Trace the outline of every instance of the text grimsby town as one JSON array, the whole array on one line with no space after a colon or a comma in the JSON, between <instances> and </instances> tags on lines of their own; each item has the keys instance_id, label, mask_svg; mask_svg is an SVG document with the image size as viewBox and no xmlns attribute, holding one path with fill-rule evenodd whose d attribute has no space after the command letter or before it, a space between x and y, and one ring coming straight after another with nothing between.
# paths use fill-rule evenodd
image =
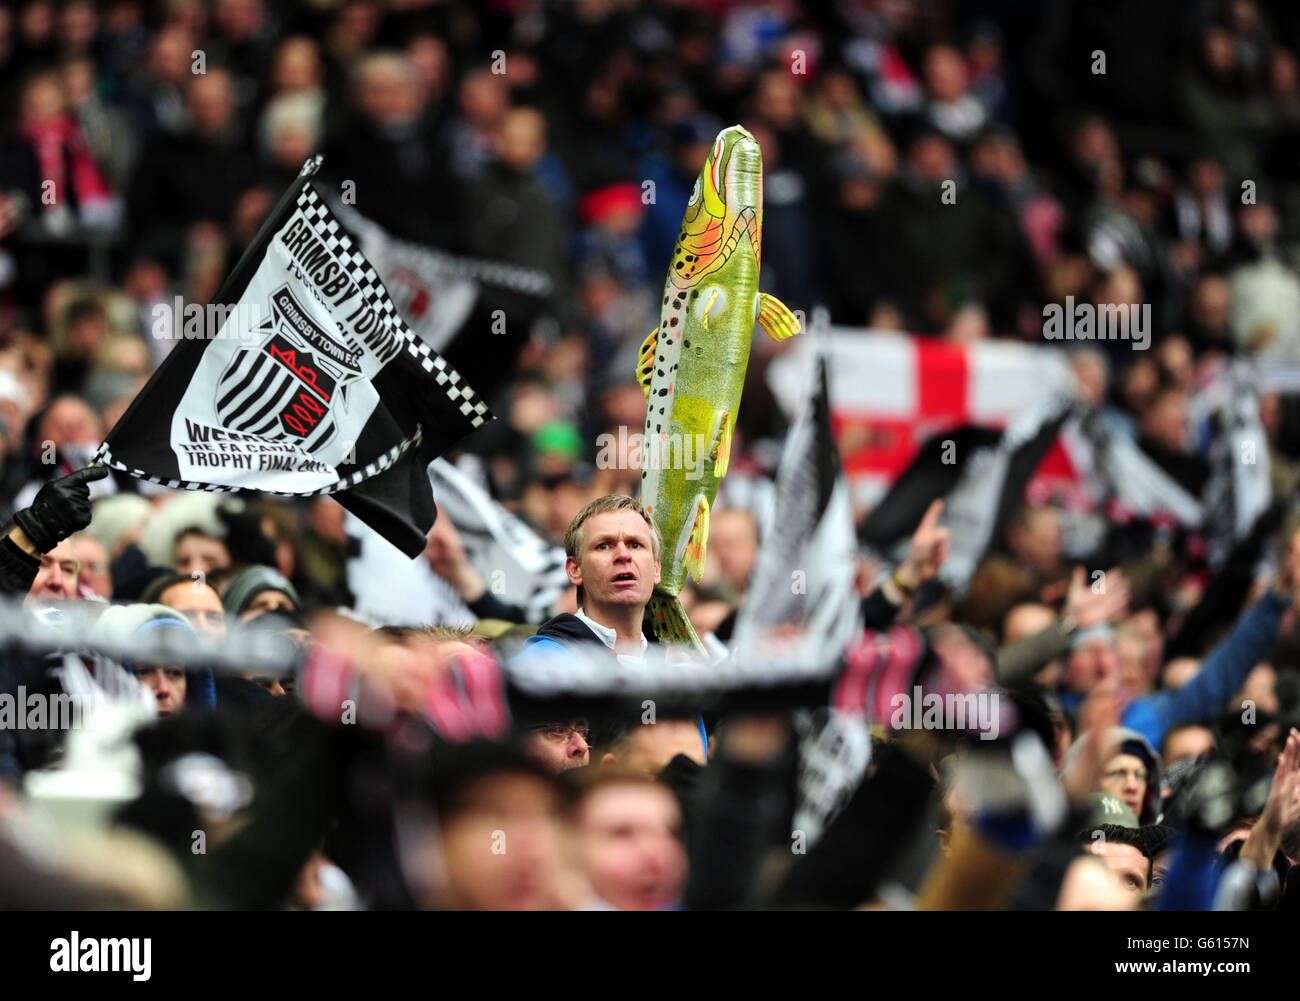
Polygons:
<instances>
[{"instance_id":1,"label":"text grimsby town","mask_svg":"<svg viewBox=\"0 0 1300 1001\"><path fill-rule=\"evenodd\" d=\"M360 293L360 289L326 247L316 238L316 234L310 224L300 218L295 218L280 236L283 244L300 266L306 278L316 285L319 292L331 301L333 308L337 309ZM362 337L370 348L382 357L385 353L383 333L384 329L381 318L362 298L355 310L344 318L356 334Z\"/></svg>"}]
</instances>

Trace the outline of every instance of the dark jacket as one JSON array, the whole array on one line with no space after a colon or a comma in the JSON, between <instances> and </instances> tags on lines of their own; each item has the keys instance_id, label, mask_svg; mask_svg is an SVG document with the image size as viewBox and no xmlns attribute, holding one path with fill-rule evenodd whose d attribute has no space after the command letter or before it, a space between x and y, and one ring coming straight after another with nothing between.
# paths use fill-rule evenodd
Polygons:
<instances>
[{"instance_id":1,"label":"dark jacket","mask_svg":"<svg viewBox=\"0 0 1300 1001\"><path fill-rule=\"evenodd\" d=\"M465 193L446 165L446 151L428 130L415 123L408 127L387 128L359 115L347 120L325 143L321 185L339 192L342 181L354 182L355 209L396 236L448 250L461 250L460 214Z\"/></svg>"},{"instance_id":2,"label":"dark jacket","mask_svg":"<svg viewBox=\"0 0 1300 1001\"><path fill-rule=\"evenodd\" d=\"M541 624L536 634L527 638L524 644L524 650L541 648L551 652L553 648L561 648L568 643L594 644L605 648L604 642L584 623L576 615L569 613L559 613Z\"/></svg>"},{"instance_id":3,"label":"dark jacket","mask_svg":"<svg viewBox=\"0 0 1300 1001\"><path fill-rule=\"evenodd\" d=\"M224 224L229 220L238 197L254 181L252 160L242 136L232 134L219 140L187 131L180 135L160 135L151 142L141 157L129 188L128 201L130 217L135 234L156 240L159 252L179 258L187 244L189 227L200 221Z\"/></svg>"},{"instance_id":4,"label":"dark jacket","mask_svg":"<svg viewBox=\"0 0 1300 1001\"><path fill-rule=\"evenodd\" d=\"M0 594L8 596L26 595L35 579L41 565L40 558L26 553L10 540L7 528L0 539Z\"/></svg>"},{"instance_id":5,"label":"dark jacket","mask_svg":"<svg viewBox=\"0 0 1300 1001\"><path fill-rule=\"evenodd\" d=\"M595 644L606 649L604 642L577 616L569 613L560 613L540 624L537 633L525 640L524 650L541 647L549 652L561 649L565 643ZM659 642L651 628L643 623L643 633L651 644Z\"/></svg>"},{"instance_id":6,"label":"dark jacket","mask_svg":"<svg viewBox=\"0 0 1300 1001\"><path fill-rule=\"evenodd\" d=\"M569 228L566 220L542 184L532 175L515 172L500 164L493 164L481 179L468 186L463 205L464 215L461 225L468 252L474 256L540 270L551 276L555 286L553 301L561 305L568 299L568 278L565 263L568 259Z\"/></svg>"}]
</instances>

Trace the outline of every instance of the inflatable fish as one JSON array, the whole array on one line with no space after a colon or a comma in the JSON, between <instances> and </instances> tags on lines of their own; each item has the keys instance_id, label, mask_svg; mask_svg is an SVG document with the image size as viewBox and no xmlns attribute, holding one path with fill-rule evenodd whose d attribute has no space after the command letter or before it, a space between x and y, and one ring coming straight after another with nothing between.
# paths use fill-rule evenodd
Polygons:
<instances>
[{"instance_id":1,"label":"inflatable fish","mask_svg":"<svg viewBox=\"0 0 1300 1001\"><path fill-rule=\"evenodd\" d=\"M647 610L657 637L665 643L700 643L677 598L688 574L698 582L703 572L712 502L727 468L755 323L777 342L800 332L799 321L784 304L759 290L762 216L762 154L758 143L746 129L734 125L719 133L697 180L683 218L664 289L660 325L642 344L637 375L648 400L642 455L641 500L663 535L662 574Z\"/></svg>"}]
</instances>

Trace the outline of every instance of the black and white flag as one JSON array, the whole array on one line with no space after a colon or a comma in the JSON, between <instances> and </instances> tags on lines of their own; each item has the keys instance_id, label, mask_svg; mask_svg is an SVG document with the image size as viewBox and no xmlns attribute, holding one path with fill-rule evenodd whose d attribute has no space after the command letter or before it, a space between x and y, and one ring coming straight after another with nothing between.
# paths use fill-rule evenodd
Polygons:
<instances>
[{"instance_id":1,"label":"black and white flag","mask_svg":"<svg viewBox=\"0 0 1300 1001\"><path fill-rule=\"evenodd\" d=\"M335 213L356 237L360 247L382 279L410 328L432 349L443 353L457 336L476 305L483 285L538 298L546 298L553 292L553 281L546 272L505 263L460 257L441 250L396 238L349 206L334 203Z\"/></svg>"},{"instance_id":2,"label":"black and white flag","mask_svg":"<svg viewBox=\"0 0 1300 1001\"><path fill-rule=\"evenodd\" d=\"M440 504L461 537L468 559L493 594L502 601L523 607L528 621L538 624L549 616L554 605L572 585L566 574L564 548L548 543L519 518L492 499L488 493L452 463L440 458L429 467L429 474Z\"/></svg>"},{"instance_id":3,"label":"black and white flag","mask_svg":"<svg viewBox=\"0 0 1300 1001\"><path fill-rule=\"evenodd\" d=\"M1024 410L1004 431L970 425L931 438L863 525L860 539L870 550L886 559L899 558L932 500L945 498L943 522L951 531L951 551L940 572L941 581L957 595L963 595L979 563L1018 506L1023 502L1025 487L1073 410L1074 399L1060 392L1047 397Z\"/></svg>"},{"instance_id":4,"label":"black and white flag","mask_svg":"<svg viewBox=\"0 0 1300 1001\"><path fill-rule=\"evenodd\" d=\"M855 588L857 547L849 491L832 434L825 355L818 358L811 406L789 431L778 469L774 515L766 526L753 578L737 616L732 653L735 662L749 666L777 661L812 678L822 678L837 670L849 643L862 626L859 599ZM866 717L824 708L796 712L794 720L798 735L798 793L793 825L814 843L858 785L870 761L870 729Z\"/></svg>"},{"instance_id":5,"label":"black and white flag","mask_svg":"<svg viewBox=\"0 0 1300 1001\"><path fill-rule=\"evenodd\" d=\"M493 417L486 406L453 368L409 330L376 273L316 191L311 178L321 161L313 158L281 200L214 299L203 339L183 339L164 361L101 446L95 459L144 480L173 488L220 491L246 489L297 496L331 494L411 558L420 554L437 512L425 468L432 459Z\"/></svg>"},{"instance_id":6,"label":"black and white flag","mask_svg":"<svg viewBox=\"0 0 1300 1001\"><path fill-rule=\"evenodd\" d=\"M966 463L956 486L946 499L942 522L951 530L950 555L939 571L940 580L955 594L963 595L979 563L1023 500L1025 487L1053 443L1075 404L1074 399L1066 394L1058 394L1047 398L1024 411L1006 428L996 446L976 451Z\"/></svg>"},{"instance_id":7,"label":"black and white flag","mask_svg":"<svg viewBox=\"0 0 1300 1001\"><path fill-rule=\"evenodd\" d=\"M1270 505L1273 492L1268 436L1260 420L1258 392L1251 368L1241 363L1225 368L1202 395L1211 408L1216 432L1209 454L1212 472L1204 490L1207 561L1216 572L1228 559L1235 546L1249 535L1256 522Z\"/></svg>"},{"instance_id":8,"label":"black and white flag","mask_svg":"<svg viewBox=\"0 0 1300 1001\"><path fill-rule=\"evenodd\" d=\"M854 587L856 576L856 544L849 493L831 431L824 358L815 370L816 388L808 410L788 433L778 468L774 516L765 527L754 573L737 616L732 647L737 660L756 661L772 657L805 666L812 675L830 671L860 624L857 618L858 603ZM773 638L777 632L786 638L778 642Z\"/></svg>"},{"instance_id":9,"label":"black and white flag","mask_svg":"<svg viewBox=\"0 0 1300 1001\"><path fill-rule=\"evenodd\" d=\"M1092 462L1083 468L1097 483L1104 499L1117 501L1128 513L1145 518L1162 513L1172 516L1179 524L1189 528L1200 528L1206 518L1202 501L1191 494L1166 472L1130 437L1111 430L1095 411L1082 421L1081 427L1092 447Z\"/></svg>"}]
</instances>

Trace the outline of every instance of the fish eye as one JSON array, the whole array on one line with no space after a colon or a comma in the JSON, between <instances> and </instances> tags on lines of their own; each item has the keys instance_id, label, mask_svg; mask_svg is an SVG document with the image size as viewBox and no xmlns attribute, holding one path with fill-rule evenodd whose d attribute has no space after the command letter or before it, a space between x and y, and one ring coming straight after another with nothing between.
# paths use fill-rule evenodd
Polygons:
<instances>
[{"instance_id":1,"label":"fish eye","mask_svg":"<svg viewBox=\"0 0 1300 1001\"><path fill-rule=\"evenodd\" d=\"M689 202L692 204L699 200L700 194L700 179L698 176L695 181L695 182Z\"/></svg>"}]
</instances>

